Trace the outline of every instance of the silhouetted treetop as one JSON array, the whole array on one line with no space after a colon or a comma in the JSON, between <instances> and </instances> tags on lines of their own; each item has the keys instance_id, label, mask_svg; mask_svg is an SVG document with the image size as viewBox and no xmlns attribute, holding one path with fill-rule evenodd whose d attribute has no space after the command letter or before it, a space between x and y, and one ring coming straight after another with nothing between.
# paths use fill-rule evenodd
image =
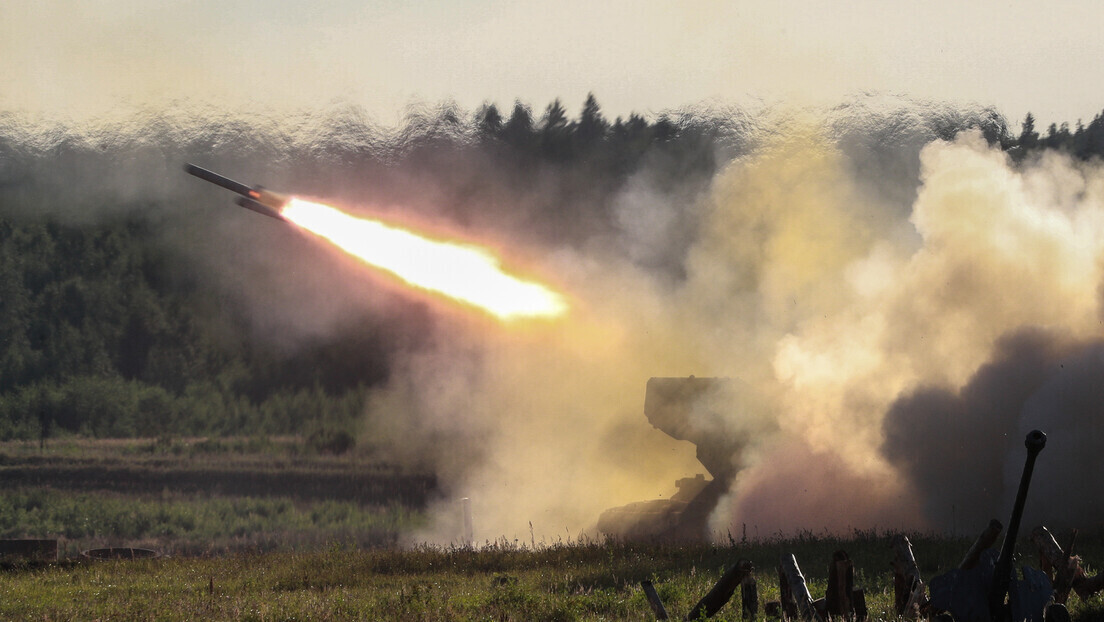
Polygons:
<instances>
[{"instance_id":1,"label":"silhouetted treetop","mask_svg":"<svg viewBox=\"0 0 1104 622\"><path fill-rule=\"evenodd\" d=\"M477 114L476 119L477 128L482 136L487 137L493 137L501 132L503 124L503 119L497 108L494 104L485 104Z\"/></svg>"}]
</instances>

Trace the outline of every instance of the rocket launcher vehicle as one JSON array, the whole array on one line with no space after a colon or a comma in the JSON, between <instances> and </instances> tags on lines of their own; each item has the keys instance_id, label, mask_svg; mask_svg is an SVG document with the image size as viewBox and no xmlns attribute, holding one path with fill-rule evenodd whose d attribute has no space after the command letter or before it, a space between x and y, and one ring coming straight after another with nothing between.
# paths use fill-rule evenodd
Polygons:
<instances>
[{"instance_id":1,"label":"rocket launcher vehicle","mask_svg":"<svg viewBox=\"0 0 1104 622\"><path fill-rule=\"evenodd\" d=\"M184 168L187 173L231 191L242 196L236 198L236 204L240 206L266 216L288 222L280 213L281 209L288 203L290 197L267 190L260 186L251 187L225 177L206 169L187 163Z\"/></svg>"}]
</instances>

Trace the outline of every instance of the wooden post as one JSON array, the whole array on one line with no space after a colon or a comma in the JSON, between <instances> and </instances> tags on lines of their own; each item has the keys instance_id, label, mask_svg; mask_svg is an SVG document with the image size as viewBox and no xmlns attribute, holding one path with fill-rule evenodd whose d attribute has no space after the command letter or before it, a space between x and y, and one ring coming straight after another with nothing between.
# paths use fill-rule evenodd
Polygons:
<instances>
[{"instance_id":1,"label":"wooden post","mask_svg":"<svg viewBox=\"0 0 1104 622\"><path fill-rule=\"evenodd\" d=\"M686 620L697 620L703 615L708 618L716 614L731 598L735 590L753 570L753 564L747 560L740 560L723 575L710 592L697 603L686 616Z\"/></svg>"},{"instance_id":2,"label":"wooden post","mask_svg":"<svg viewBox=\"0 0 1104 622\"><path fill-rule=\"evenodd\" d=\"M845 551L839 550L834 553L828 571L828 583L825 597L826 603L826 611L829 618L841 618L850 619L853 613L852 596L854 589L854 571L853 564Z\"/></svg>"},{"instance_id":3,"label":"wooden post","mask_svg":"<svg viewBox=\"0 0 1104 622\"><path fill-rule=\"evenodd\" d=\"M856 622L865 622L868 616L868 609L866 603L864 590L860 588L853 589L852 596L853 609Z\"/></svg>"},{"instance_id":4,"label":"wooden post","mask_svg":"<svg viewBox=\"0 0 1104 622\"><path fill-rule=\"evenodd\" d=\"M1039 526L1031 531L1031 539L1039 552L1041 568L1051 580L1055 591L1054 602L1061 604L1066 604L1074 582L1084 577L1084 572L1080 565L1080 558L1072 554L1072 540L1068 550L1063 551L1053 536L1045 526Z\"/></svg>"},{"instance_id":5,"label":"wooden post","mask_svg":"<svg viewBox=\"0 0 1104 622\"><path fill-rule=\"evenodd\" d=\"M827 609L826 599L822 597L818 599L813 600L812 605L815 612L819 619L823 620L827 620L829 615Z\"/></svg>"},{"instance_id":6,"label":"wooden post","mask_svg":"<svg viewBox=\"0 0 1104 622\"><path fill-rule=\"evenodd\" d=\"M788 584L790 593L796 603L798 612L801 618L807 622L822 622L813 605L813 600L808 590L806 583L795 558L791 553L781 557L781 568Z\"/></svg>"},{"instance_id":7,"label":"wooden post","mask_svg":"<svg viewBox=\"0 0 1104 622\"><path fill-rule=\"evenodd\" d=\"M657 620L668 620L668 615L662 602L651 581L643 580L641 585L647 600L654 612Z\"/></svg>"},{"instance_id":8,"label":"wooden post","mask_svg":"<svg viewBox=\"0 0 1104 622\"><path fill-rule=\"evenodd\" d=\"M915 617L919 616L919 609L925 600L925 590L918 567L913 554L911 544L906 536L899 534L894 537L892 546L895 552L895 557L892 563L894 572L895 602L896 611L898 615Z\"/></svg>"},{"instance_id":9,"label":"wooden post","mask_svg":"<svg viewBox=\"0 0 1104 622\"><path fill-rule=\"evenodd\" d=\"M985 550L993 547L995 544L1003 527L999 520L992 518L988 525L979 536L969 550L959 566L960 569L967 570L976 567L980 559L981 553Z\"/></svg>"},{"instance_id":10,"label":"wooden post","mask_svg":"<svg viewBox=\"0 0 1104 622\"><path fill-rule=\"evenodd\" d=\"M759 606L757 587L757 582L753 574L749 573L740 584L741 589L742 607L742 616L745 620L752 619L757 615Z\"/></svg>"},{"instance_id":11,"label":"wooden post","mask_svg":"<svg viewBox=\"0 0 1104 622\"><path fill-rule=\"evenodd\" d=\"M779 578L780 598L779 604L783 620L796 620L798 617L798 608L787 577L781 564L777 568Z\"/></svg>"}]
</instances>

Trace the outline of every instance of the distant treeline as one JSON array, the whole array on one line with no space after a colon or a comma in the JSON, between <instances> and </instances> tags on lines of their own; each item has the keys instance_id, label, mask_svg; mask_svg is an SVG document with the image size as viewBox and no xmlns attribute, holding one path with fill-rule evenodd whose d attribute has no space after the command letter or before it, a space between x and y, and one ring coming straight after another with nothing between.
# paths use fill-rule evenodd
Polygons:
<instances>
[{"instance_id":1,"label":"distant treeline","mask_svg":"<svg viewBox=\"0 0 1104 622\"><path fill-rule=\"evenodd\" d=\"M1002 144L1018 159L1034 151L1049 149L1058 150L1083 160L1104 156L1104 112L1098 115L1086 126L1079 120L1072 132L1068 123L1051 123L1044 134L1040 134L1035 127L1034 114L1028 113L1022 123L1020 134L1014 138L1006 137Z\"/></svg>"},{"instance_id":2,"label":"distant treeline","mask_svg":"<svg viewBox=\"0 0 1104 622\"><path fill-rule=\"evenodd\" d=\"M559 245L584 244L620 227L617 198L633 177L647 171L648 190L678 206L690 205L721 165L754 149L757 133L750 119L685 113L648 118L636 114L608 121L592 94L574 118L557 99L538 117L521 102L505 114L492 104L466 116L451 106L425 115L385 141L362 136L372 128L354 125L308 144L257 135L263 131L237 119L193 133L182 147L173 125L155 119L128 138L99 136L61 139L35 146L27 131L0 132L0 439L37 438L66 432L101 437L302 433L323 438L359 432L366 392L387 380L394 352L426 336L420 328L433 323L430 313L397 325L372 314L287 346L270 344L249 328L249 309L237 297L208 283L177 246L164 243L175 217L149 207L167 195L135 202L133 198L112 199L110 182L98 182L121 166L150 167L178 177L180 161L194 157L251 160L285 149L304 183L331 184L336 177L357 180L381 198L401 204L423 196L427 178L438 186L448 217L512 227L535 240ZM1051 126L1044 136L1036 132L1029 114L1018 137L995 114L943 118L928 134L947 136L960 129L978 126L989 140L1020 159L1039 149L1060 149L1082 159L1104 155L1104 117L1099 115L1084 127ZM638 261L678 279L685 242L672 239L669 245ZM80 188L79 201L98 196L104 206L82 207L79 219L60 207L76 190L52 190L65 184ZM157 186L142 173L134 183Z\"/></svg>"},{"instance_id":3,"label":"distant treeline","mask_svg":"<svg viewBox=\"0 0 1104 622\"><path fill-rule=\"evenodd\" d=\"M634 113L625 121L619 116L612 124L605 119L594 96L590 94L577 118L569 119L559 99L549 105L539 123L534 122L530 109L518 102L507 119L494 105L485 106L477 113L475 122L480 135L507 145L511 150L531 158L570 161L600 153L599 162L614 164L606 170L610 173L631 172L639 162L640 157L652 143L665 143L677 138L675 151L697 148L703 142L715 141L720 137L730 137L732 127L716 119L704 119L698 124L679 123L664 115L652 122ZM1043 134L1036 128L1034 115L1028 112L1021 124L1021 131L1016 135L1002 120L991 118L978 120L966 118L953 119L948 127L937 128L937 134L945 138L960 130L977 126L991 143L998 144L1017 158L1036 150L1050 149L1062 151L1083 160L1104 156L1104 110L1086 125L1079 119L1072 131L1068 123L1051 123ZM688 169L698 173L708 171L714 163L699 153L701 159L684 161Z\"/></svg>"}]
</instances>

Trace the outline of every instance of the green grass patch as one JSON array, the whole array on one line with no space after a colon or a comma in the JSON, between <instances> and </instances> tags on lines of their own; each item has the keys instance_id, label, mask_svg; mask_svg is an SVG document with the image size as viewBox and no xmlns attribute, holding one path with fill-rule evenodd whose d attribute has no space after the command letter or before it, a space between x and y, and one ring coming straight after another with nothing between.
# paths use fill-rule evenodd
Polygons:
<instances>
[{"instance_id":1,"label":"green grass patch","mask_svg":"<svg viewBox=\"0 0 1104 622\"><path fill-rule=\"evenodd\" d=\"M63 541L62 550L70 554L76 549L104 546L142 546L173 554L195 554L246 548L260 549L317 547L333 541L348 542L363 546L394 544L399 536L424 525L425 517L421 512L399 505L365 507L346 501L295 502L289 498L271 497L229 497L164 493L160 498L144 498L108 493L73 493L40 489L6 491L0 498L0 537L58 538Z\"/></svg>"}]
</instances>

